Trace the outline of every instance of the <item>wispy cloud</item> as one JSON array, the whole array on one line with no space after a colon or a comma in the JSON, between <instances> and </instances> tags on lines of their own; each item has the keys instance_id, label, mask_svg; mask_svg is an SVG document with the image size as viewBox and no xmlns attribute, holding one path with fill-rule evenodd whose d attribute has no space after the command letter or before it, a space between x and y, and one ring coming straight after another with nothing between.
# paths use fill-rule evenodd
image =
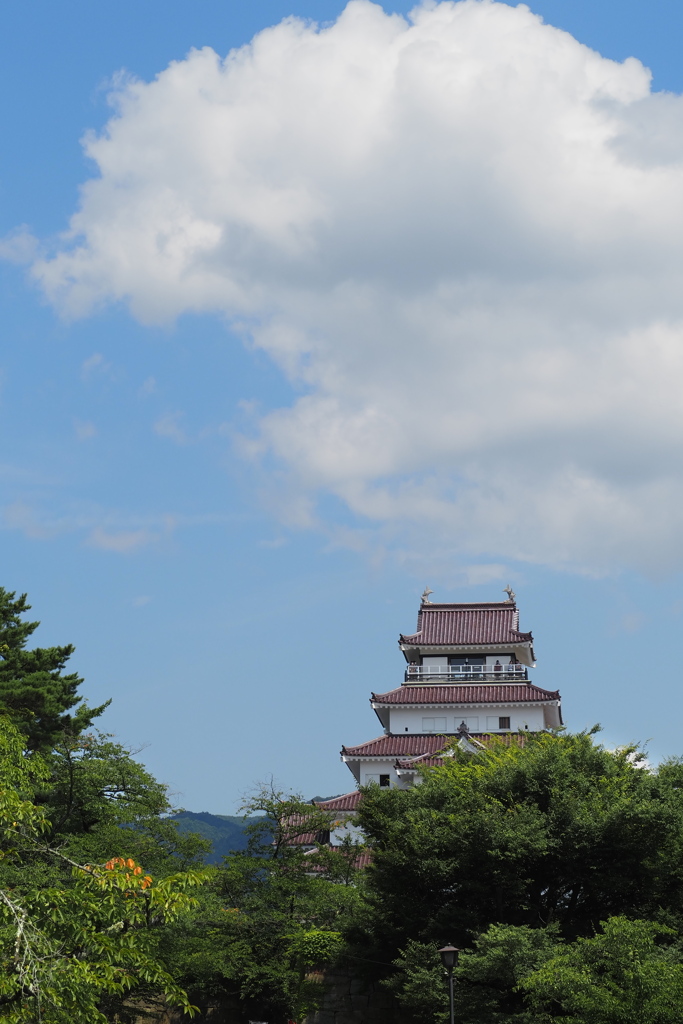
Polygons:
<instances>
[{"instance_id":1,"label":"wispy cloud","mask_svg":"<svg viewBox=\"0 0 683 1024\"><path fill-rule=\"evenodd\" d=\"M171 537L179 526L192 527L223 520L221 516L203 515L180 517L168 513L143 517L123 514L89 506L68 508L59 513L48 511L38 503L33 504L23 501L15 501L0 509L0 528L19 531L30 540L48 541L62 535L80 534L86 546L106 551L122 554L132 553Z\"/></svg>"},{"instance_id":2,"label":"wispy cloud","mask_svg":"<svg viewBox=\"0 0 683 1024\"><path fill-rule=\"evenodd\" d=\"M90 421L83 421L76 419L74 419L73 423L75 435L79 441L86 441L96 436L98 432L96 425Z\"/></svg>"},{"instance_id":3,"label":"wispy cloud","mask_svg":"<svg viewBox=\"0 0 683 1024\"><path fill-rule=\"evenodd\" d=\"M635 611L634 611L623 614L620 621L620 627L624 632L633 633L640 631L645 623L645 617L642 613Z\"/></svg>"},{"instance_id":4,"label":"wispy cloud","mask_svg":"<svg viewBox=\"0 0 683 1024\"><path fill-rule=\"evenodd\" d=\"M99 526L93 529L85 540L86 545L102 550L125 554L135 551L159 540L161 535L145 529L112 531Z\"/></svg>"},{"instance_id":5,"label":"wispy cloud","mask_svg":"<svg viewBox=\"0 0 683 1024\"><path fill-rule=\"evenodd\" d=\"M110 376L113 369L113 364L105 359L102 353L95 353L84 360L81 366L81 376L83 380L87 382L95 376Z\"/></svg>"},{"instance_id":6,"label":"wispy cloud","mask_svg":"<svg viewBox=\"0 0 683 1024\"><path fill-rule=\"evenodd\" d=\"M28 265L36 259L39 251L39 243L26 225L22 225L0 239L0 260L22 265Z\"/></svg>"},{"instance_id":7,"label":"wispy cloud","mask_svg":"<svg viewBox=\"0 0 683 1024\"><path fill-rule=\"evenodd\" d=\"M259 547L267 549L278 549L285 546L289 543L288 539L284 537L280 537L272 539L266 539L259 541Z\"/></svg>"},{"instance_id":8,"label":"wispy cloud","mask_svg":"<svg viewBox=\"0 0 683 1024\"><path fill-rule=\"evenodd\" d=\"M60 524L56 522L48 523L44 522L32 507L22 501L16 501L2 508L2 524L5 529L18 530L28 538L36 540L49 540L60 532Z\"/></svg>"},{"instance_id":9,"label":"wispy cloud","mask_svg":"<svg viewBox=\"0 0 683 1024\"><path fill-rule=\"evenodd\" d=\"M179 412L168 414L163 416L156 421L153 426L154 433L161 437L169 439L179 445L186 445L189 440L188 436L181 424L184 414Z\"/></svg>"}]
</instances>

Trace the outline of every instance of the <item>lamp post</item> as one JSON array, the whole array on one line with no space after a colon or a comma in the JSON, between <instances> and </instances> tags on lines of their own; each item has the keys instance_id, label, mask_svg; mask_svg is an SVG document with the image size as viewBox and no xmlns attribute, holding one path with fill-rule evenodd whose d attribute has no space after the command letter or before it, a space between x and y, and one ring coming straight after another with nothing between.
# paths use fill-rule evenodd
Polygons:
<instances>
[{"instance_id":1,"label":"lamp post","mask_svg":"<svg viewBox=\"0 0 683 1024\"><path fill-rule=\"evenodd\" d=\"M445 946L438 951L441 957L443 965L448 972L449 984L450 1008L450 1024L454 1024L454 993L453 970L457 966L459 954L461 950L451 944Z\"/></svg>"}]
</instances>

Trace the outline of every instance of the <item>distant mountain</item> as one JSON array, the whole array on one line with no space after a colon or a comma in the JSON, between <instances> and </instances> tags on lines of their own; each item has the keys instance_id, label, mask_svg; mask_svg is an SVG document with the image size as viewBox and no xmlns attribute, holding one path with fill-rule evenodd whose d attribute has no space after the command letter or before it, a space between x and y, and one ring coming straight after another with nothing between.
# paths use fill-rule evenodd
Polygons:
<instances>
[{"instance_id":1,"label":"distant mountain","mask_svg":"<svg viewBox=\"0 0 683 1024\"><path fill-rule=\"evenodd\" d=\"M247 849L247 837L243 829L250 823L259 819L236 816L217 815L206 812L182 811L170 817L178 823L179 831L199 833L203 838L210 840L213 849L205 856L205 863L219 863L222 857L231 851ZM309 802L326 800L332 798L316 796Z\"/></svg>"},{"instance_id":2,"label":"distant mountain","mask_svg":"<svg viewBox=\"0 0 683 1024\"><path fill-rule=\"evenodd\" d=\"M244 850L247 845L247 837L244 831L245 826L256 819L237 816L214 815L208 812L199 812L183 811L171 816L172 820L176 821L180 832L196 832L212 843L212 848L205 858L205 863L219 863L222 857L233 850Z\"/></svg>"}]
</instances>

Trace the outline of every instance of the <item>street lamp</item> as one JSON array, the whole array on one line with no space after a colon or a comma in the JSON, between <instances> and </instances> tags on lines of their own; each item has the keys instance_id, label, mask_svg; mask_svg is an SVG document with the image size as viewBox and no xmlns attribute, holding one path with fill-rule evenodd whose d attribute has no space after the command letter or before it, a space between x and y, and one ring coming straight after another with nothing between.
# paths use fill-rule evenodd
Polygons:
<instances>
[{"instance_id":1,"label":"street lamp","mask_svg":"<svg viewBox=\"0 0 683 1024\"><path fill-rule=\"evenodd\" d=\"M451 944L445 946L438 951L441 957L443 965L448 972L449 984L450 1006L450 1024L454 1024L454 996L453 969L457 966L459 954L461 950Z\"/></svg>"}]
</instances>

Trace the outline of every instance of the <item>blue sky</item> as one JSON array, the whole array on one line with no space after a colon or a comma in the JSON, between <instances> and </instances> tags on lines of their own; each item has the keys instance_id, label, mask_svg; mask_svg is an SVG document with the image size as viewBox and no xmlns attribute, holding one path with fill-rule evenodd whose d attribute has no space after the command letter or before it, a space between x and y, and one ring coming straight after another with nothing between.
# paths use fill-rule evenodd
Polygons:
<instances>
[{"instance_id":1,"label":"blue sky","mask_svg":"<svg viewBox=\"0 0 683 1024\"><path fill-rule=\"evenodd\" d=\"M437 274L428 261L444 245L434 211L425 206L409 250L425 246L420 265L383 263L412 214L402 192L376 231L355 228L348 177L324 163L344 127L311 151L319 175L287 202L328 204L335 225L320 251L334 256L298 264L294 286L272 252L202 267L197 289L182 295L173 284L134 268L119 297L116 256L95 240L114 224L132 250L136 208L132 180L159 156L160 166L183 162L183 133L205 116L190 76L213 75L211 67L184 64L191 47L211 47L221 57L290 14L334 25L342 4L8 1L1 12L0 233L9 259L0 264L3 586L29 593L43 644L73 642L91 703L114 697L102 726L135 749L186 808L230 814L253 783L271 775L285 788L331 795L351 788L351 777L337 758L341 743L359 743L380 731L366 700L403 677L395 637L411 630L427 582L440 600L499 600L509 580L518 594L523 629L534 629L539 661L536 683L561 689L568 727L604 724L606 742L646 741L654 758L680 753L676 642L682 616L675 404L680 314L669 292L658 293L657 251L669 251L676 270L676 240L658 206L639 211L661 234L635 238L635 275L644 297L602 308L575 330L589 333L592 348L581 350L584 379L571 361L550 370L608 411L582 433L590 409L573 420L511 413L519 433L494 417L506 384L491 382L494 363L505 356L471 333L465 360L420 345L460 313L423 291L408 310L395 282ZM683 91L682 10L672 3L547 1L530 6L548 22L615 62L634 56L652 70L654 90ZM420 134L423 115L395 129L409 195L442 195L437 166L448 176L466 145L473 163L452 172L467 181L504 149L502 126L482 138L458 114L453 151ZM524 23L511 46L530 47L538 78L529 82L529 98L548 91L548 103L586 124L583 94L571 81L593 81L606 67ZM581 272L571 263L565 223L547 239L513 224L512 211L530 202L525 185L496 206L497 236L531 266L534 246L557 258L556 278L531 270L525 287L554 293ZM518 344L536 330L537 301L508 295L518 286L513 259L499 269L485 309L501 309L489 330ZM464 23L467 55L484 67L472 88L474 99L500 89L517 66L496 48L499 24ZM681 122L679 107L647 107L636 71L610 85L609 101L635 111L636 146L658 117L657 146L676 138ZM119 109L121 133L96 153L100 170L80 143L87 131L101 132L113 114L111 90L125 93L132 78L147 84L176 60L189 70L156 92L141 91L139 115ZM293 160L288 144L269 134L269 100L255 100L234 151L265 150L259 168ZM388 194L403 187L380 156L352 180L354 199L369 225ZM376 49L364 58L371 97L381 88L370 73L390 48L388 21L357 21L355 53L371 32ZM87 241L80 264L62 233L79 207L82 184L100 175L101 186L80 224ZM599 186L559 179L550 200L581 211ZM535 366L573 297L545 307L533 351ZM497 258L477 243L490 221L480 211L466 249L485 280ZM539 133L547 113L522 94L515 140ZM271 74L287 90L296 74L287 63L291 37L274 36ZM612 395L613 374L598 368L615 358L630 368L619 387L634 411L633 438L627 413ZM676 218L677 151L656 190ZM343 290L366 266L384 266L373 295ZM180 117L169 95L188 98L188 121L155 136L160 114ZM568 54L562 94L550 82L550 46ZM601 255L595 272L605 292L622 242ZM296 135L298 93L280 100L285 134ZM319 85L326 103L352 90L351 75ZM493 208L484 195L452 214L467 233L467 211ZM445 393L473 419L439 419ZM572 260L596 251L588 230L572 242ZM632 352L665 352L659 377ZM135 134L134 116L155 118L148 145ZM151 199L169 183L162 172L143 181ZM187 191L172 178L184 203L202 191L187 170ZM410 90L432 87L417 57ZM401 433L395 408L423 410ZM336 112L296 145L315 146ZM370 388L398 363L391 393ZM405 378L416 368L415 401L405 402ZM228 183L243 209L249 195L236 177ZM470 448L440 440L479 431ZM368 152L385 126L367 124ZM409 317L422 317L415 334L400 334ZM248 88L232 81L235 109ZM517 175L517 156L503 169L509 182ZM623 279L613 287L624 297L635 289ZM385 11L407 14L412 4L386 5ZM616 210L605 231L630 217ZM579 150L593 145L577 128Z\"/></svg>"}]
</instances>

